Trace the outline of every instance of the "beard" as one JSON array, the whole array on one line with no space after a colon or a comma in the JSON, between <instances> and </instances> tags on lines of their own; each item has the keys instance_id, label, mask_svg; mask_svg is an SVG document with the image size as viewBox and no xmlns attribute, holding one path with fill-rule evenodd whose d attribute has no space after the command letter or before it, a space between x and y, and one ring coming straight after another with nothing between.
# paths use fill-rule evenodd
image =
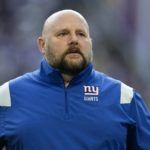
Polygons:
<instances>
[{"instance_id":1,"label":"beard","mask_svg":"<svg viewBox=\"0 0 150 150\"><path fill-rule=\"evenodd\" d=\"M79 48L73 47L69 47L71 48L68 48L64 54L58 57L58 55L56 58L55 54L53 54L49 48L47 51L47 52L46 56L49 64L54 68L58 69L61 73L73 76L78 74L86 68L87 66L91 61L92 55L92 51L91 54L88 59L82 54ZM69 61L67 58L66 58L68 54L73 54L71 53L75 53L79 54L81 58L78 60L73 60L72 62L71 57Z\"/></svg>"},{"instance_id":2,"label":"beard","mask_svg":"<svg viewBox=\"0 0 150 150\"><path fill-rule=\"evenodd\" d=\"M71 76L76 75L86 68L87 64L88 65L86 60L84 56L82 55L80 56L83 58L75 62L73 61L74 62L70 61L69 62L66 58L65 60L65 57L62 58L60 64L59 62L58 69L59 69L61 73L71 75Z\"/></svg>"}]
</instances>

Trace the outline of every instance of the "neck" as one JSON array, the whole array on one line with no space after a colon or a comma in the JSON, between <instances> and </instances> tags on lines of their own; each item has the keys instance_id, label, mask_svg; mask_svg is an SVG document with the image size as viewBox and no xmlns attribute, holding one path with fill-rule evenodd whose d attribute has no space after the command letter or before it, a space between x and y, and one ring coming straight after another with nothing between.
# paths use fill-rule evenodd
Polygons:
<instances>
[{"instance_id":1,"label":"neck","mask_svg":"<svg viewBox=\"0 0 150 150\"><path fill-rule=\"evenodd\" d=\"M67 87L72 79L73 77L73 76L66 74L62 74L62 76L64 80L65 87Z\"/></svg>"}]
</instances>

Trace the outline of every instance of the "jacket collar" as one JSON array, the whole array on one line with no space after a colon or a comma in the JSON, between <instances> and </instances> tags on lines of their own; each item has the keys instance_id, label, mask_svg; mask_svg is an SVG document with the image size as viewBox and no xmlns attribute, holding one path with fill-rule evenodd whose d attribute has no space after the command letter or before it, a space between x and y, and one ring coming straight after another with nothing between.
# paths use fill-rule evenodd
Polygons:
<instances>
[{"instance_id":1,"label":"jacket collar","mask_svg":"<svg viewBox=\"0 0 150 150\"><path fill-rule=\"evenodd\" d=\"M40 70L40 74L44 80L51 82L60 83L64 83L62 76L59 70L54 68L48 64L49 63L45 60L47 59L43 59L41 62ZM93 69L93 65L91 64L89 64L86 68L72 79L73 80L70 82L75 84L79 82L83 82L88 79L89 79L92 73Z\"/></svg>"}]
</instances>

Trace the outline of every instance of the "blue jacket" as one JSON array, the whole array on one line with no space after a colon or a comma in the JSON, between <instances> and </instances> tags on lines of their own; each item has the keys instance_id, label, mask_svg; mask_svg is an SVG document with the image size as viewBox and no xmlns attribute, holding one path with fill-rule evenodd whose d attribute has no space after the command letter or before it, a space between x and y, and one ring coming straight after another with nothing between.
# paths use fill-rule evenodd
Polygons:
<instances>
[{"instance_id":1,"label":"blue jacket","mask_svg":"<svg viewBox=\"0 0 150 150\"><path fill-rule=\"evenodd\" d=\"M150 115L140 95L130 87L119 81L111 78L101 73L94 70L91 64L71 81L68 87L65 88L63 79L59 71L49 66L45 60L43 60L40 69L12 80L6 83L0 87L0 147L6 143L7 150L150 150Z\"/></svg>"}]
</instances>

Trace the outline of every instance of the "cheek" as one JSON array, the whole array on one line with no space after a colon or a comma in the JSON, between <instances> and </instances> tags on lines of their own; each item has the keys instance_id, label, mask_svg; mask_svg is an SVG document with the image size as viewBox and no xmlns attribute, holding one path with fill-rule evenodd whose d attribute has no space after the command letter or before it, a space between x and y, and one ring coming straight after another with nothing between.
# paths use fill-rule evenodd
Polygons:
<instances>
[{"instance_id":1,"label":"cheek","mask_svg":"<svg viewBox=\"0 0 150 150\"><path fill-rule=\"evenodd\" d=\"M85 40L83 44L85 50L87 50L87 51L92 49L92 43L90 39L89 38Z\"/></svg>"},{"instance_id":2,"label":"cheek","mask_svg":"<svg viewBox=\"0 0 150 150\"><path fill-rule=\"evenodd\" d=\"M64 53L64 52L61 45L57 43L55 44L56 43L52 43L54 44L49 47L49 53L50 53L53 55L51 56L58 60L58 59L62 58L61 57Z\"/></svg>"},{"instance_id":3,"label":"cheek","mask_svg":"<svg viewBox=\"0 0 150 150\"><path fill-rule=\"evenodd\" d=\"M90 42L85 42L84 45L82 45L82 48L81 48L84 54L88 55L89 53L91 53L92 50L92 46ZM88 53L88 54L87 54Z\"/></svg>"},{"instance_id":4,"label":"cheek","mask_svg":"<svg viewBox=\"0 0 150 150\"><path fill-rule=\"evenodd\" d=\"M64 52L66 47L66 43L62 42L58 40L52 40L49 44L51 48L52 51L59 54L63 54L63 52Z\"/></svg>"},{"instance_id":5,"label":"cheek","mask_svg":"<svg viewBox=\"0 0 150 150\"><path fill-rule=\"evenodd\" d=\"M82 52L85 57L88 61L92 61L93 57L92 44L88 41L86 42L85 43L82 48Z\"/></svg>"}]
</instances>

